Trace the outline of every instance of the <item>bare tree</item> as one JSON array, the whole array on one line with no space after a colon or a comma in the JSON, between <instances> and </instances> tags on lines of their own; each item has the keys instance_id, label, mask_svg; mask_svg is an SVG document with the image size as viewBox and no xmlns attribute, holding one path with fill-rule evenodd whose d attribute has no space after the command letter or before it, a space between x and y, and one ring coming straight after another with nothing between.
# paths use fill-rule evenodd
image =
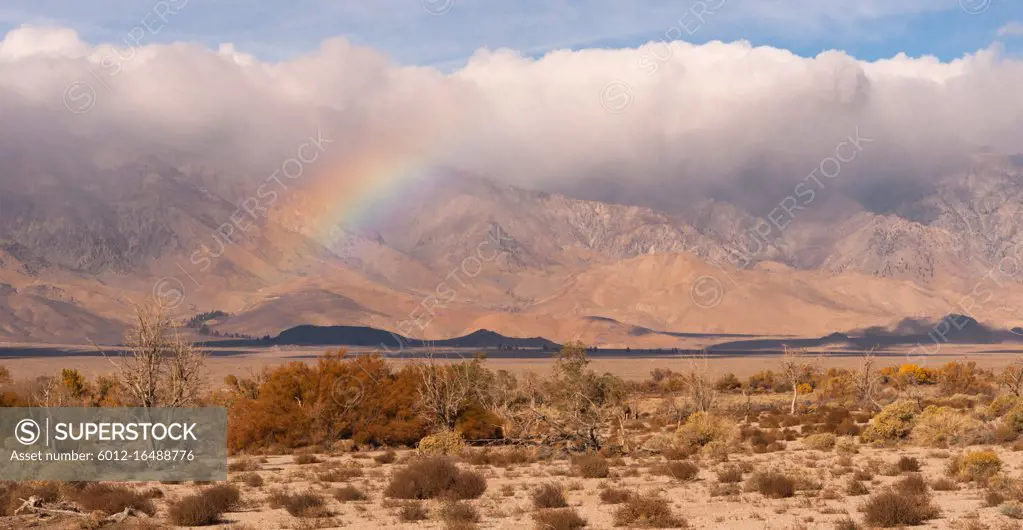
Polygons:
<instances>
[{"instance_id":1,"label":"bare tree","mask_svg":"<svg viewBox=\"0 0 1023 530\"><path fill-rule=\"evenodd\" d=\"M858 368L854 376L853 388L854 396L860 406L874 407L876 404L874 398L875 386L878 380L873 368L875 361L873 348L862 355Z\"/></svg>"},{"instance_id":2,"label":"bare tree","mask_svg":"<svg viewBox=\"0 0 1023 530\"><path fill-rule=\"evenodd\" d=\"M706 363L706 357L703 357L704 364L701 367L693 358L690 371L682 377L682 381L690 402L697 411L708 412L712 409L717 397L717 391L715 390L713 382L709 379Z\"/></svg>"},{"instance_id":3,"label":"bare tree","mask_svg":"<svg viewBox=\"0 0 1023 530\"><path fill-rule=\"evenodd\" d=\"M431 353L425 362L413 363L411 367L416 375L418 396L418 407L421 414L437 428L453 429L460 415L471 403L476 402L485 405L484 401L487 397L485 393L492 376L482 365L483 356L477 355L474 360L439 364Z\"/></svg>"},{"instance_id":4,"label":"bare tree","mask_svg":"<svg viewBox=\"0 0 1023 530\"><path fill-rule=\"evenodd\" d=\"M790 408L790 413L795 415L800 383L809 375L811 375L817 371L817 363L811 361L804 350L792 349L785 347L783 357L781 363L781 374L792 387L792 398Z\"/></svg>"},{"instance_id":5,"label":"bare tree","mask_svg":"<svg viewBox=\"0 0 1023 530\"><path fill-rule=\"evenodd\" d=\"M120 381L134 405L141 407L185 407L198 405L205 385L205 353L180 337L174 327L172 321L156 306L137 306L135 325L129 332L126 342L127 348L125 353L110 360L117 369Z\"/></svg>"},{"instance_id":6,"label":"bare tree","mask_svg":"<svg viewBox=\"0 0 1023 530\"><path fill-rule=\"evenodd\" d=\"M1005 368L999 376L999 383L1015 396L1020 397L1023 393L1023 361L1018 360L1005 367Z\"/></svg>"}]
</instances>

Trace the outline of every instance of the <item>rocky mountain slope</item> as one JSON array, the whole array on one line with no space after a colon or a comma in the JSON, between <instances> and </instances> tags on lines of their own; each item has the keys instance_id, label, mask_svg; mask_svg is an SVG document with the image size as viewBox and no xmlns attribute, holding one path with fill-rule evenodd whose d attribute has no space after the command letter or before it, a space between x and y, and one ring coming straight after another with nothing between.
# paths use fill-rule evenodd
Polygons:
<instances>
[{"instance_id":1,"label":"rocky mountain slope","mask_svg":"<svg viewBox=\"0 0 1023 530\"><path fill-rule=\"evenodd\" d=\"M989 325L1011 327L1023 320L1022 274L1006 257L1023 256L1019 219L1023 203L1023 172L1013 159L983 157L970 174L945 176L919 197L884 212L871 211L842 194L823 197L764 238L756 234L762 219L731 204L704 199L673 212L590 201L505 186L453 171L437 170L427 182L367 223L337 226L327 233L311 220L322 219L307 191L297 188L264 216L248 217L239 207L249 187L234 191L204 172L172 166L155 159L69 167L56 158L45 163L11 156L0 181L0 341L116 342L133 304L154 297L181 319L211 308L232 313L212 327L219 332L261 336L302 324L371 326L421 338L445 338L487 328L509 336L541 336L559 341L575 339L621 344L664 341L636 331L817 334L895 323L905 318L936 319L950 312L966 313Z\"/></svg>"}]
</instances>

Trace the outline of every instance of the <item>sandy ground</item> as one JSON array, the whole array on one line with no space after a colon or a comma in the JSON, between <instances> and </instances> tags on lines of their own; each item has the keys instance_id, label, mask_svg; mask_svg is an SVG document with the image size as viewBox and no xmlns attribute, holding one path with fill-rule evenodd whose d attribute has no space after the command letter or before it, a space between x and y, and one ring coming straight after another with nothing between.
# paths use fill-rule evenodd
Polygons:
<instances>
[{"instance_id":1,"label":"sandy ground","mask_svg":"<svg viewBox=\"0 0 1023 530\"><path fill-rule=\"evenodd\" d=\"M573 476L567 460L503 467L460 465L484 473L489 487L481 498L470 501L482 517L480 528L512 529L533 528L531 492L537 485L548 482L563 485L568 504L590 523L587 528L606 529L614 527L613 514L617 506L602 503L598 493L605 487L623 488L640 493L655 492L668 499L676 514L685 518L691 528L752 529L833 528L834 523L848 516L862 522L858 508L867 497L845 495L850 473L838 473L840 454L804 449L797 440L782 452L757 455L733 454L725 464L700 461L701 470L695 482L682 482L654 471L665 460L659 456L620 459L607 479L585 479ZM244 508L225 514L223 528L247 529L350 528L444 528L437 514L442 501L424 501L431 519L414 523L401 523L395 507L383 497L383 488L408 451L403 451L395 464L379 464L369 458L377 453L357 453L334 457L319 455L324 464L295 465L291 456L271 456L257 472L265 481L259 488L240 485ZM710 491L718 482L715 472L724 466L744 463L756 470L774 469L818 483L821 487L805 490L788 499L769 499L757 492L743 492L722 496L712 496ZM981 523L974 528L1013 528L1012 521L984 503L984 490L962 483L957 491L935 491L932 496L943 514L918 528L963 528L966 522ZM919 458L923 475L928 482L943 476L950 451L913 448L895 450L864 448L851 457L852 468L876 474L864 483L871 493L897 480L901 476L881 476L880 470L904 455ZM267 505L268 492L277 489L315 492L327 496L331 517L311 519L291 517L284 509L270 509ZM323 483L314 478L319 470L336 465L360 467L364 475L344 483ZM185 495L198 485L134 484L139 490L157 486L165 492L165 498L158 501L158 520L166 514L166 501ZM331 491L349 483L369 495L366 501L340 502L330 497ZM1008 475L1017 476L1023 467L1023 453L997 449ZM0 520L0 528L20 528L33 519L29 518ZM233 481L242 473L231 473Z\"/></svg>"}]
</instances>

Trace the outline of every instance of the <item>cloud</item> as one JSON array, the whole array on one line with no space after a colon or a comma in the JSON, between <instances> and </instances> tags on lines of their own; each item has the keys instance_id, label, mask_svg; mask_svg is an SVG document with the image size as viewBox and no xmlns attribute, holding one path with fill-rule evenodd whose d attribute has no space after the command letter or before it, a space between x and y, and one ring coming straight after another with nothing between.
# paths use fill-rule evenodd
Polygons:
<instances>
[{"instance_id":1,"label":"cloud","mask_svg":"<svg viewBox=\"0 0 1023 530\"><path fill-rule=\"evenodd\" d=\"M385 54L338 39L327 39L315 53L280 62L263 62L228 45L213 51L197 44L153 44L131 48L87 45L64 29L22 28L8 34L0 51L0 139L9 154L88 158L93 164L154 154L176 164L246 179L261 179L308 136L319 130L337 142L332 155L341 164L369 153L469 171L516 185L669 208L703 195L776 202L787 195L856 131L873 140L855 162L846 164L834 185L860 197L884 196L888 190L912 190L960 168L980 149L1023 153L1023 64L991 47L949 62L901 55L874 62L858 61L837 50L806 59L784 50L744 43L649 43L638 48L555 51L535 60L507 50L478 50L463 69L451 73L394 64ZM0 180L19 178L8 170ZM316 178L345 178L327 173Z\"/></svg>"},{"instance_id":2,"label":"cloud","mask_svg":"<svg viewBox=\"0 0 1023 530\"><path fill-rule=\"evenodd\" d=\"M998 29L998 36L1023 36L1023 23L1018 21L1014 21L1006 24Z\"/></svg>"}]
</instances>

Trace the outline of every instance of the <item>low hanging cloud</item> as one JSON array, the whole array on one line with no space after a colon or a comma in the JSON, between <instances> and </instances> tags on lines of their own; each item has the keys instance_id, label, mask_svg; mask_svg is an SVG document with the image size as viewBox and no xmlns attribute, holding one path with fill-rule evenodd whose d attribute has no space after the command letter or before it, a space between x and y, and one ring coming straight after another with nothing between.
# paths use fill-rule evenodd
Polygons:
<instances>
[{"instance_id":1,"label":"low hanging cloud","mask_svg":"<svg viewBox=\"0 0 1023 530\"><path fill-rule=\"evenodd\" d=\"M652 42L634 49L555 51L535 60L507 50L479 50L460 71L445 73L431 68L398 66L381 53L337 38L325 41L315 53L280 62L263 62L226 44L215 51L196 44L90 45L69 29L22 27L6 35L0 54L0 156L74 157L110 164L152 154L174 164L256 179L317 130L337 141L333 156L341 161L369 148L388 156L413 156L422 163L457 168L511 184L665 208L708 194L738 200L777 202L835 151L837 145L856 133L872 140L859 159L843 167L840 186L866 201L880 190L913 190L963 169L977 152L1023 153L1023 62L1003 55L997 45L950 62L901 55L873 62L859 61L838 50L807 59L783 50L740 42L699 44ZM19 178L8 170L0 173L0 183Z\"/></svg>"}]
</instances>

